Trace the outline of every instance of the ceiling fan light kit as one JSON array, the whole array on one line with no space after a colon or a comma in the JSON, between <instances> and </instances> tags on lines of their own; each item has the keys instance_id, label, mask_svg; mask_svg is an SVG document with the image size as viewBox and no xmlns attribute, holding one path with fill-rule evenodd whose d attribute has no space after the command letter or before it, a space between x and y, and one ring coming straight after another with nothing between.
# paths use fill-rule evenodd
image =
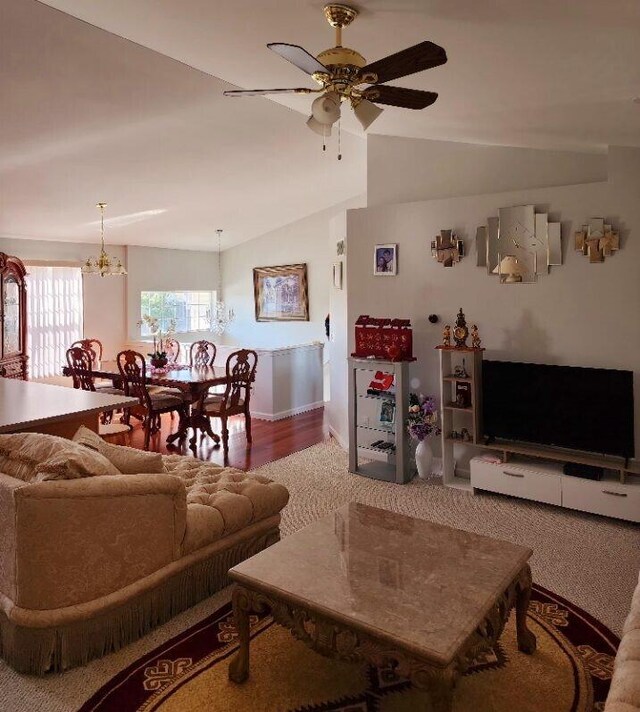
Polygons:
<instances>
[{"instance_id":1,"label":"ceiling fan light kit","mask_svg":"<svg viewBox=\"0 0 640 712\"><path fill-rule=\"evenodd\" d=\"M304 87L286 89L242 90L224 91L225 96L233 97L288 93L309 94L320 94L312 103L312 114L306 124L311 130L325 137L331 134L331 126L340 119L340 104L348 101L362 127L366 131L383 110L377 104L420 110L435 103L438 93L385 85L386 82L442 65L448 60L443 48L429 41L425 41L370 64L357 50L342 46L342 29L352 23L358 15L357 10L345 4L331 3L324 7L324 16L336 32L336 45L323 51L315 57L300 46L284 43L269 43L267 47L309 75L321 86L318 90Z\"/></svg>"},{"instance_id":2,"label":"ceiling fan light kit","mask_svg":"<svg viewBox=\"0 0 640 712\"><path fill-rule=\"evenodd\" d=\"M342 99L334 92L329 91L314 100L312 104L312 118L320 124L332 126L340 118L341 112L340 104Z\"/></svg>"}]
</instances>

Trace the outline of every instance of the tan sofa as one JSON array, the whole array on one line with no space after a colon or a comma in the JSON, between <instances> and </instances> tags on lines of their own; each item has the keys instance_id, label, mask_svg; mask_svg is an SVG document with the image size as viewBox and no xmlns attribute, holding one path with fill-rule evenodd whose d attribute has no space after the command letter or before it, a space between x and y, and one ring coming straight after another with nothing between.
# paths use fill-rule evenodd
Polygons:
<instances>
[{"instance_id":1,"label":"tan sofa","mask_svg":"<svg viewBox=\"0 0 640 712\"><path fill-rule=\"evenodd\" d=\"M631 609L624 626L623 635L614 664L614 672L608 697L605 706L605 712L637 712L640 708L640 579L632 599Z\"/></svg>"},{"instance_id":2,"label":"tan sofa","mask_svg":"<svg viewBox=\"0 0 640 712\"><path fill-rule=\"evenodd\" d=\"M18 671L35 674L66 669L117 649L227 584L227 569L279 539L280 512L289 498L286 488L262 477L180 456L163 457L166 474L121 474L48 481L26 482L0 473L0 655Z\"/></svg>"}]
</instances>

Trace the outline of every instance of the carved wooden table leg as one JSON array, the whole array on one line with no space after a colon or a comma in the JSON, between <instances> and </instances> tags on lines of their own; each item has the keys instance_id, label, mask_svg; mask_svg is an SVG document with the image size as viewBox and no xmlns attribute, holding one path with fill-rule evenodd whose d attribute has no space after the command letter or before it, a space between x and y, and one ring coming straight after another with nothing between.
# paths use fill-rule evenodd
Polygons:
<instances>
[{"instance_id":1,"label":"carved wooden table leg","mask_svg":"<svg viewBox=\"0 0 640 712\"><path fill-rule=\"evenodd\" d=\"M250 597L247 591L240 586L236 586L233 591L232 596L232 600L235 622L238 634L239 647L237 652L229 666L228 676L231 681L239 684L245 682L249 675L250 618Z\"/></svg>"},{"instance_id":2,"label":"carved wooden table leg","mask_svg":"<svg viewBox=\"0 0 640 712\"><path fill-rule=\"evenodd\" d=\"M451 712L453 705L453 700L456 677L455 673L450 669L437 670L429 667L423 670L419 669L414 672L410 677L413 686L425 693L425 709L429 712Z\"/></svg>"},{"instance_id":3,"label":"carved wooden table leg","mask_svg":"<svg viewBox=\"0 0 640 712\"><path fill-rule=\"evenodd\" d=\"M527 628L527 613L531 594L532 582L531 567L527 564L521 572L517 590L516 607L516 622L518 647L520 651L531 655L536 649L536 639L534 634Z\"/></svg>"}]
</instances>

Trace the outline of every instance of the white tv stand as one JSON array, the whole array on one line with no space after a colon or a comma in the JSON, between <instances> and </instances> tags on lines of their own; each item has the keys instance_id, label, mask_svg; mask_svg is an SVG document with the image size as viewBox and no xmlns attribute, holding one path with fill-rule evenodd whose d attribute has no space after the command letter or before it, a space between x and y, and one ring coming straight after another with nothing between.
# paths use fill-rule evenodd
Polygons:
<instances>
[{"instance_id":1,"label":"white tv stand","mask_svg":"<svg viewBox=\"0 0 640 712\"><path fill-rule=\"evenodd\" d=\"M564 475L561 462L536 460L521 456L516 456L504 462L497 463L487 462L481 455L470 459L470 483L473 490L484 490L630 521L640 523L640 480L621 482L619 477L611 471L600 480L592 480Z\"/></svg>"},{"instance_id":2,"label":"white tv stand","mask_svg":"<svg viewBox=\"0 0 640 712\"><path fill-rule=\"evenodd\" d=\"M528 443L498 440L486 444L483 437L482 410L482 375L483 349L438 346L440 361L443 485L466 490L485 490L640 523L640 464L637 460L628 462L621 458ZM564 462L569 462L604 468L606 475L598 481L564 475L562 470ZM470 478L461 475L456 468L456 451L469 448L480 453L470 461ZM458 383L469 383L471 390L471 403L461 408L454 401ZM492 464L482 460L482 453L498 455L501 464ZM463 425L471 435L465 441L452 436ZM466 375L456 375L456 367L463 363L465 358Z\"/></svg>"}]
</instances>

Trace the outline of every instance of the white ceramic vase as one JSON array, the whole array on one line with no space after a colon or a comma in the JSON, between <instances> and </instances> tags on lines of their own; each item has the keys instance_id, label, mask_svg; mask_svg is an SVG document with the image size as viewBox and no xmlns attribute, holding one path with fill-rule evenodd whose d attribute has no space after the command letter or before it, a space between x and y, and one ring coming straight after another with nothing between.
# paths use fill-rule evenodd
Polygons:
<instances>
[{"instance_id":1,"label":"white ceramic vase","mask_svg":"<svg viewBox=\"0 0 640 712\"><path fill-rule=\"evenodd\" d=\"M415 453L415 458L419 477L423 479L429 478L431 474L433 460L434 454L429 442L426 438L418 442Z\"/></svg>"}]
</instances>

